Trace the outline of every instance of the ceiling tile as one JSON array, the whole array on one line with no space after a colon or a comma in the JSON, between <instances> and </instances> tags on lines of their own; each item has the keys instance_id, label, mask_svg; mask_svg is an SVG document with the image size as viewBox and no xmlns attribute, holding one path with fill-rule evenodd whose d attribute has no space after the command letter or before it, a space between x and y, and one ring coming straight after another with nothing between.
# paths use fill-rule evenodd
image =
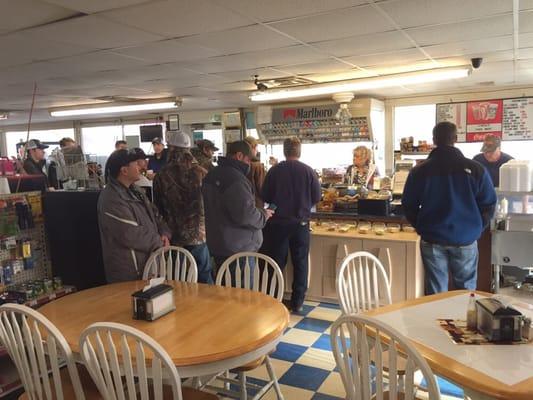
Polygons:
<instances>
[{"instance_id":1,"label":"ceiling tile","mask_svg":"<svg viewBox=\"0 0 533 400\"><path fill-rule=\"evenodd\" d=\"M520 10L533 10L533 0L521 0L519 4L520 6Z\"/></svg>"},{"instance_id":2,"label":"ceiling tile","mask_svg":"<svg viewBox=\"0 0 533 400\"><path fill-rule=\"evenodd\" d=\"M222 55L221 52L211 48L205 47L199 45L183 43L177 39L165 40L140 46L131 47L115 50L116 53L138 58L148 61L154 64L181 61L188 61Z\"/></svg>"},{"instance_id":3,"label":"ceiling tile","mask_svg":"<svg viewBox=\"0 0 533 400\"><path fill-rule=\"evenodd\" d=\"M520 33L522 33L533 32L533 11L529 11L531 12L521 12L519 15L519 29Z\"/></svg>"},{"instance_id":4,"label":"ceiling tile","mask_svg":"<svg viewBox=\"0 0 533 400\"><path fill-rule=\"evenodd\" d=\"M418 49L407 49L395 52L386 52L378 54L350 57L343 58L343 60L347 61L362 67L366 67L378 65L387 65L396 66L404 64L408 62L423 60L426 58Z\"/></svg>"},{"instance_id":5,"label":"ceiling tile","mask_svg":"<svg viewBox=\"0 0 533 400\"><path fill-rule=\"evenodd\" d=\"M344 63L332 59L315 63L307 63L303 64L287 65L283 67L283 71L287 72L291 75L299 75L312 74L329 73L350 70L354 68L346 63Z\"/></svg>"},{"instance_id":6,"label":"ceiling tile","mask_svg":"<svg viewBox=\"0 0 533 400\"><path fill-rule=\"evenodd\" d=\"M306 75L306 77L314 81L319 82L328 82L344 80L364 78L366 77L373 76L373 74L369 72L362 71L357 69L354 69L346 71L333 73L314 74Z\"/></svg>"},{"instance_id":7,"label":"ceiling tile","mask_svg":"<svg viewBox=\"0 0 533 400\"><path fill-rule=\"evenodd\" d=\"M256 68L273 67L303 63L323 60L329 57L306 46L300 46L293 46L280 49L275 49L258 52L252 52L243 54L211 58L201 63L194 63L183 65L188 68L207 73L212 73L236 71Z\"/></svg>"},{"instance_id":8,"label":"ceiling tile","mask_svg":"<svg viewBox=\"0 0 533 400\"><path fill-rule=\"evenodd\" d=\"M153 32L168 37L177 37L210 32L250 25L252 23L249 19L226 8L215 4L207 0L184 1L176 0L165 0L152 4L143 4L125 9L114 10L100 14L112 20L128 25L142 29L148 32Z\"/></svg>"},{"instance_id":9,"label":"ceiling tile","mask_svg":"<svg viewBox=\"0 0 533 400\"><path fill-rule=\"evenodd\" d=\"M455 56L459 55L470 54L476 56L483 56L484 53L489 52L508 50L513 48L513 40L512 36L502 36L493 38L481 39L469 41L449 43L432 46L423 47L428 54L434 58Z\"/></svg>"},{"instance_id":10,"label":"ceiling tile","mask_svg":"<svg viewBox=\"0 0 533 400\"><path fill-rule=\"evenodd\" d=\"M526 48L533 47L533 31L532 33L521 34L520 33L518 42L520 48Z\"/></svg>"},{"instance_id":11,"label":"ceiling tile","mask_svg":"<svg viewBox=\"0 0 533 400\"><path fill-rule=\"evenodd\" d=\"M157 1L151 0L89 0L91 1L83 0L44 0L48 3L55 4L70 9L86 13L94 13L109 10L127 7L138 4L145 3L154 3Z\"/></svg>"},{"instance_id":12,"label":"ceiling tile","mask_svg":"<svg viewBox=\"0 0 533 400\"><path fill-rule=\"evenodd\" d=\"M0 0L0 26L3 31L11 31L18 30L49 23L76 15L76 12L65 8L35 0Z\"/></svg>"},{"instance_id":13,"label":"ceiling tile","mask_svg":"<svg viewBox=\"0 0 533 400\"><path fill-rule=\"evenodd\" d=\"M90 48L85 48L78 46L68 44L58 43L31 32L18 32L3 36L0 36L0 52L3 56L0 59L0 67L5 66L19 65L29 63L33 61L38 61L79 54L93 50Z\"/></svg>"},{"instance_id":14,"label":"ceiling tile","mask_svg":"<svg viewBox=\"0 0 533 400\"><path fill-rule=\"evenodd\" d=\"M288 38L272 30L260 25L250 25L252 26L243 27L219 32L215 32L187 37L182 39L177 39L181 43L215 49L221 54L233 54L284 47L298 44L298 42Z\"/></svg>"},{"instance_id":15,"label":"ceiling tile","mask_svg":"<svg viewBox=\"0 0 533 400\"><path fill-rule=\"evenodd\" d=\"M430 27L410 29L406 32L421 46L426 46L444 43L463 41L509 35L513 34L513 20L511 15L498 16L475 21L455 23Z\"/></svg>"},{"instance_id":16,"label":"ceiling tile","mask_svg":"<svg viewBox=\"0 0 533 400\"><path fill-rule=\"evenodd\" d=\"M25 82L39 82L46 79L60 76L60 72L57 70L57 66L49 62L38 62L29 64L17 66L2 68L0 70L0 85L4 85Z\"/></svg>"},{"instance_id":17,"label":"ceiling tile","mask_svg":"<svg viewBox=\"0 0 533 400\"><path fill-rule=\"evenodd\" d=\"M61 71L60 76L73 76L86 73L131 68L138 66L147 65L147 61L142 60L106 51L100 51L77 56L58 59L56 59L50 62L55 67L58 72Z\"/></svg>"},{"instance_id":18,"label":"ceiling tile","mask_svg":"<svg viewBox=\"0 0 533 400\"><path fill-rule=\"evenodd\" d=\"M439 0L395 0L378 5L393 18L395 22L403 28L445 23L456 22L460 20L476 19L496 14L512 12L512 1L506 0L449 0L445 1Z\"/></svg>"},{"instance_id":19,"label":"ceiling tile","mask_svg":"<svg viewBox=\"0 0 533 400\"><path fill-rule=\"evenodd\" d=\"M242 81L252 81L254 76L254 75L258 75L260 80L267 79L272 79L279 78L287 76L287 73L283 71L269 68L258 68L252 69L238 71L226 72L221 72L216 75L223 77L227 82Z\"/></svg>"},{"instance_id":20,"label":"ceiling tile","mask_svg":"<svg viewBox=\"0 0 533 400\"><path fill-rule=\"evenodd\" d=\"M296 38L305 42L313 42L343 38L352 36L393 30L394 28L383 16L370 6L364 6L315 16L300 18L283 22L270 24L275 28Z\"/></svg>"},{"instance_id":21,"label":"ceiling tile","mask_svg":"<svg viewBox=\"0 0 533 400\"><path fill-rule=\"evenodd\" d=\"M394 31L389 32L377 33L374 34L355 36L343 39L333 40L313 43L313 45L337 57L343 57L359 55L372 54L388 51L407 49L413 47L412 43L408 40L401 33Z\"/></svg>"},{"instance_id":22,"label":"ceiling tile","mask_svg":"<svg viewBox=\"0 0 533 400\"><path fill-rule=\"evenodd\" d=\"M99 49L108 49L134 45L161 40L162 37L136 29L112 22L95 15L89 15L37 28L32 29L31 32L49 40Z\"/></svg>"},{"instance_id":23,"label":"ceiling tile","mask_svg":"<svg viewBox=\"0 0 533 400\"><path fill-rule=\"evenodd\" d=\"M262 22L268 22L321 13L329 11L351 7L366 3L366 0L293 0L289 1L285 0L271 0L267 1L261 0L223 0L219 3L223 3L226 7L231 8Z\"/></svg>"}]
</instances>

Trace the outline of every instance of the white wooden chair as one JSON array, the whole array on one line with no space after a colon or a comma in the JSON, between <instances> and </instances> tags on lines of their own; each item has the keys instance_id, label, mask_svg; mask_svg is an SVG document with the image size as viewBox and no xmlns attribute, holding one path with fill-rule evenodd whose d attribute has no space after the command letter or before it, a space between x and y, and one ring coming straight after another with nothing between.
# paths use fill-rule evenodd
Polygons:
<instances>
[{"instance_id":1,"label":"white wooden chair","mask_svg":"<svg viewBox=\"0 0 533 400\"><path fill-rule=\"evenodd\" d=\"M145 400L187 400L191 399L200 400L216 400L217 396L190 388L182 388L178 372L167 352L151 337L136 329L119 323L103 322L92 324L83 331L80 337L80 352L89 372L99 391L106 400L134 400L138 399Z\"/></svg>"},{"instance_id":2,"label":"white wooden chair","mask_svg":"<svg viewBox=\"0 0 533 400\"><path fill-rule=\"evenodd\" d=\"M283 297L284 289L283 275L277 263L271 258L263 254L251 252L241 252L230 257L223 263L216 276L216 284L220 286L229 286L247 289L264 293L281 302ZM216 376L225 383L224 389L211 386L206 386L225 395L243 400L248 400L247 388L259 389L253 400L262 398L265 393L273 387L279 400L284 400L268 354L267 355L255 361L234 370L238 375L238 379L232 379L227 372L222 376ZM264 364L270 377L269 382L263 387L247 382L246 372L258 368ZM239 393L229 389L231 383L239 386ZM230 268L233 263L235 268Z\"/></svg>"},{"instance_id":3,"label":"white wooden chair","mask_svg":"<svg viewBox=\"0 0 533 400\"><path fill-rule=\"evenodd\" d=\"M21 398L34 400L70 400L74 399L82 400L86 398L83 387L87 390L87 399L100 398L92 382L83 369L78 370L71 350L65 338L60 332L46 317L34 310L23 305L13 304L0 305L0 341L5 347L17 370L25 390ZM83 379L83 386L79 376L89 379Z\"/></svg>"},{"instance_id":4,"label":"white wooden chair","mask_svg":"<svg viewBox=\"0 0 533 400\"><path fill-rule=\"evenodd\" d=\"M163 247L153 252L145 264L142 280L158 277L164 277L168 280L173 280L193 283L197 283L198 274L196 261L190 252L184 248L176 246L171 246L167 247Z\"/></svg>"},{"instance_id":5,"label":"white wooden chair","mask_svg":"<svg viewBox=\"0 0 533 400\"><path fill-rule=\"evenodd\" d=\"M386 271L379 259L372 254L364 251L360 251L347 255L341 263L337 280L337 292L341 307L344 314L348 314L357 313L377 308L381 305L391 304L391 295L390 286Z\"/></svg>"},{"instance_id":6,"label":"white wooden chair","mask_svg":"<svg viewBox=\"0 0 533 400\"><path fill-rule=\"evenodd\" d=\"M218 272L216 278L216 285L223 286L230 286L247 289L264 293L276 299L281 302L283 298L284 288L284 280L281 270L275 261L271 258L263 254L251 252L241 252L230 257L223 263ZM235 266L233 272L231 267L233 263Z\"/></svg>"},{"instance_id":7,"label":"white wooden chair","mask_svg":"<svg viewBox=\"0 0 533 400\"><path fill-rule=\"evenodd\" d=\"M333 323L330 338L334 356L346 393L346 400L387 400L391 399L414 400L417 388L415 384L415 372L421 372L427 383L427 392L429 400L439 400L440 396L438 384L429 366L416 349L405 337L393 328L373 318L365 316L352 314L343 316ZM397 368L399 354L406 360L406 367L404 379L398 379ZM387 377L383 372L385 360L389 366L390 372ZM368 333L372 331L372 337L367 337Z\"/></svg>"}]
</instances>

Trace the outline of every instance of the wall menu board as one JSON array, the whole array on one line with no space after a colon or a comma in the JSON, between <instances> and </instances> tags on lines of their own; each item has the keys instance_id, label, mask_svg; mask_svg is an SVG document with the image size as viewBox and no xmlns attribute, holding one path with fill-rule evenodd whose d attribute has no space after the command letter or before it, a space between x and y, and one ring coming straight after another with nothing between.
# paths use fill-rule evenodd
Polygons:
<instances>
[{"instance_id":1,"label":"wall menu board","mask_svg":"<svg viewBox=\"0 0 533 400\"><path fill-rule=\"evenodd\" d=\"M437 104L436 118L438 122L448 121L456 124L458 129L458 142L481 142L487 134L498 136L505 140L533 140L533 98L515 98L514 99L475 101L470 102Z\"/></svg>"},{"instance_id":2,"label":"wall menu board","mask_svg":"<svg viewBox=\"0 0 533 400\"><path fill-rule=\"evenodd\" d=\"M437 122L443 122L445 121L454 123L457 127L458 138L458 142L466 142L466 124L467 120L466 107L466 103L449 103L447 104L441 104L437 105Z\"/></svg>"},{"instance_id":3,"label":"wall menu board","mask_svg":"<svg viewBox=\"0 0 533 400\"><path fill-rule=\"evenodd\" d=\"M528 140L533 139L533 98L519 98L515 99L508 99L503 101L503 109L504 113L503 120L503 140Z\"/></svg>"}]
</instances>

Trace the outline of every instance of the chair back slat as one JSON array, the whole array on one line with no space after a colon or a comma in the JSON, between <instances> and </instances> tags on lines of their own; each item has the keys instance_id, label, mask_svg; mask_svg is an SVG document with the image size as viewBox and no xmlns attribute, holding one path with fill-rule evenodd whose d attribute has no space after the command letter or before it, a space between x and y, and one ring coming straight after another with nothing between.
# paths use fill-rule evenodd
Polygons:
<instances>
[{"instance_id":1,"label":"chair back slat","mask_svg":"<svg viewBox=\"0 0 533 400\"><path fill-rule=\"evenodd\" d=\"M89 326L80 336L80 349L82 358L86 364L90 374L102 396L106 399L113 400L165 400L163 386L170 385L172 390L174 400L182 400L181 383L177 370L168 354L159 344L146 334L126 325L115 323L96 323ZM102 335L107 340L101 341Z\"/></svg>"},{"instance_id":2,"label":"chair back slat","mask_svg":"<svg viewBox=\"0 0 533 400\"><path fill-rule=\"evenodd\" d=\"M343 313L348 314L363 312L391 303L391 297L389 281L385 270L379 259L372 254L367 252L362 251L350 254L343 259L337 278L337 292Z\"/></svg>"},{"instance_id":3,"label":"chair back slat","mask_svg":"<svg viewBox=\"0 0 533 400\"><path fill-rule=\"evenodd\" d=\"M73 356L71 350L62 334L48 319L38 312L24 305L12 304L0 305L0 342L6 349L16 368L29 400L64 400L64 395L60 372L60 368L66 364L76 399L81 400L85 398ZM51 378L53 382L53 388L50 382Z\"/></svg>"},{"instance_id":4,"label":"chair back slat","mask_svg":"<svg viewBox=\"0 0 533 400\"><path fill-rule=\"evenodd\" d=\"M176 246L170 246L161 248L153 252L145 264L142 280L146 280L164 276L166 280L184 281L185 282L196 283L198 278L198 273L196 261L190 252L184 248Z\"/></svg>"},{"instance_id":5,"label":"chair back slat","mask_svg":"<svg viewBox=\"0 0 533 400\"><path fill-rule=\"evenodd\" d=\"M330 338L334 357L341 376L348 400L381 400L385 398L396 399L402 396L410 400L414 399L416 390L414 377L418 370L426 380L429 400L440 400L440 394L437 382L429 366L416 349L407 339L393 328L376 319L358 314L343 315L332 324ZM398 379L398 361L400 357L406 360L405 379ZM384 366L388 363L388 375L383 374ZM384 396L388 389L388 397Z\"/></svg>"},{"instance_id":6,"label":"chair back slat","mask_svg":"<svg viewBox=\"0 0 533 400\"><path fill-rule=\"evenodd\" d=\"M217 273L216 284L222 286L229 286L261 292L275 298L279 301L282 301L284 290L284 282L281 270L275 261L271 258L263 254L252 252L242 252L234 255L225 260Z\"/></svg>"}]
</instances>

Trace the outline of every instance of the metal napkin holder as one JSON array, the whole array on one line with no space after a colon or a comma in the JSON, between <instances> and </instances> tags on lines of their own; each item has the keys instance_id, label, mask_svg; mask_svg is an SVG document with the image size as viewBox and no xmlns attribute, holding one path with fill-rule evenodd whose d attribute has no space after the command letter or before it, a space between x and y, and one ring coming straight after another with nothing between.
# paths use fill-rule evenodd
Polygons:
<instances>
[{"instance_id":1,"label":"metal napkin holder","mask_svg":"<svg viewBox=\"0 0 533 400\"><path fill-rule=\"evenodd\" d=\"M156 278L151 280L149 284L142 289L132 294L133 319L151 321L155 320L175 310L174 292L172 286L163 283L165 278Z\"/></svg>"}]
</instances>

